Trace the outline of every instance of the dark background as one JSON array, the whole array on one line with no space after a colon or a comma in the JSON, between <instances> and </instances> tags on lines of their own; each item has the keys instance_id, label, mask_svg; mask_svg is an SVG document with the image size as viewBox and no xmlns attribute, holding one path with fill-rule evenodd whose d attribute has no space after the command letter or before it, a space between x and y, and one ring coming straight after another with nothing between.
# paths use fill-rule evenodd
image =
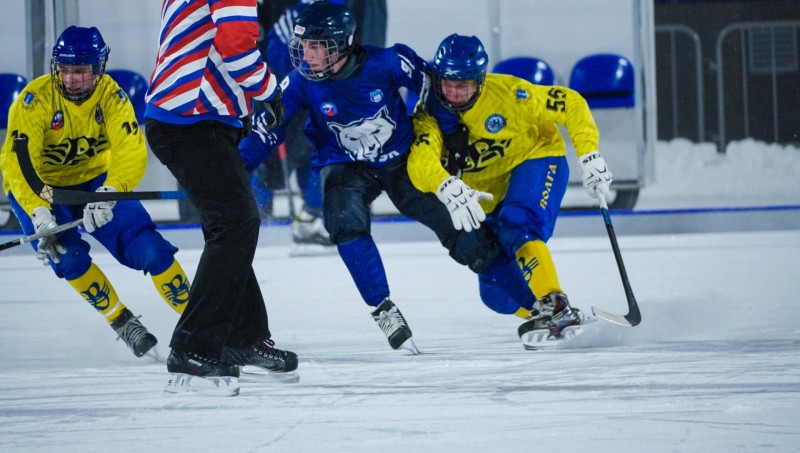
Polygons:
<instances>
[{"instance_id":1,"label":"dark background","mask_svg":"<svg viewBox=\"0 0 800 453\"><path fill-rule=\"evenodd\" d=\"M725 28L732 24L753 22L782 23L788 26L782 40L775 45L778 72L754 70L748 63L753 58L770 58L772 45L753 53L749 37L737 31L728 33L722 43L725 121L725 143L748 137L769 143L800 144L800 77L797 60L800 26L800 1L794 0L704 0L655 0L657 101L658 105L658 140L665 140L680 137L698 141L700 137L695 76L696 68L694 44L686 34L675 34L673 51L669 34L658 31L665 26L681 25L691 28L700 37L704 91L704 141L719 142L717 81L719 64L716 51L718 39ZM775 118L773 102L776 106L778 137L775 141ZM762 33L759 42L771 43L769 35ZM749 134L745 128L745 104L749 123Z\"/></svg>"}]
</instances>

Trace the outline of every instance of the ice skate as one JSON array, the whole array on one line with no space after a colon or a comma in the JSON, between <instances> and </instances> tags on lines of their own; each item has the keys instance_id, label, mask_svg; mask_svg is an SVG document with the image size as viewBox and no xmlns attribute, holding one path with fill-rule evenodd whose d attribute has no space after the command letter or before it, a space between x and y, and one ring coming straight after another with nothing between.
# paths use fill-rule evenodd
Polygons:
<instances>
[{"instance_id":1,"label":"ice skate","mask_svg":"<svg viewBox=\"0 0 800 453\"><path fill-rule=\"evenodd\" d=\"M535 302L530 320L520 325L518 329L518 333L525 349L537 349L541 347L548 347L555 346L580 334L581 315L578 309L570 307L568 299L565 294L553 292Z\"/></svg>"},{"instance_id":2,"label":"ice skate","mask_svg":"<svg viewBox=\"0 0 800 453\"><path fill-rule=\"evenodd\" d=\"M372 313L373 318L386 335L390 345L394 349L404 349L409 351L414 354L420 353L412 338L412 333L400 311L390 299L386 298Z\"/></svg>"},{"instance_id":3,"label":"ice skate","mask_svg":"<svg viewBox=\"0 0 800 453\"><path fill-rule=\"evenodd\" d=\"M242 366L246 366L259 369L261 372L280 373L284 375L285 380L292 381L299 380L299 377L295 371L298 366L298 356L293 352L274 348L274 340L263 340L252 345L239 347L224 346L222 354L222 360L231 363Z\"/></svg>"},{"instance_id":4,"label":"ice skate","mask_svg":"<svg viewBox=\"0 0 800 453\"><path fill-rule=\"evenodd\" d=\"M153 349L157 342L156 337L149 332L139 320L140 316L134 316L130 310L125 307L122 312L110 325L118 335L117 340L122 339L135 355L137 357L141 357Z\"/></svg>"},{"instance_id":5,"label":"ice skate","mask_svg":"<svg viewBox=\"0 0 800 453\"><path fill-rule=\"evenodd\" d=\"M293 240L295 244L315 244L321 246L329 247L333 245L330 239L328 232L326 231L321 217L308 212L304 208L293 220L291 225Z\"/></svg>"},{"instance_id":6,"label":"ice skate","mask_svg":"<svg viewBox=\"0 0 800 453\"><path fill-rule=\"evenodd\" d=\"M182 394L189 393L219 396L235 396L239 394L239 366L219 361L199 354L172 349L167 362L167 369L170 374L170 379L165 389L166 393Z\"/></svg>"}]
</instances>

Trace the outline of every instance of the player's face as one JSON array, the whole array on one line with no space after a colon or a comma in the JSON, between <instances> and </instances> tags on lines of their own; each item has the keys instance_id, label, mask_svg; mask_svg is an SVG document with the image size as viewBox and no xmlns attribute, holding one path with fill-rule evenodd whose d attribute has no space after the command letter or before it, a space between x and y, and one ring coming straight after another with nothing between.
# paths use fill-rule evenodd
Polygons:
<instances>
[{"instance_id":1,"label":"player's face","mask_svg":"<svg viewBox=\"0 0 800 453\"><path fill-rule=\"evenodd\" d=\"M327 41L311 40L301 40L301 44L303 52L303 58L313 72L321 72L327 70L332 62L336 61L338 57L338 53L333 53L329 54L329 50L327 46Z\"/></svg>"},{"instance_id":2,"label":"player's face","mask_svg":"<svg viewBox=\"0 0 800 453\"><path fill-rule=\"evenodd\" d=\"M442 92L447 100L452 104L456 106L462 105L468 102L474 95L477 88L477 84L475 80L451 80L443 79L441 82L441 86Z\"/></svg>"},{"instance_id":3,"label":"player's face","mask_svg":"<svg viewBox=\"0 0 800 453\"><path fill-rule=\"evenodd\" d=\"M57 69L61 76L66 92L71 95L75 95L83 93L92 89L94 85L95 79L91 65L58 65Z\"/></svg>"}]
</instances>

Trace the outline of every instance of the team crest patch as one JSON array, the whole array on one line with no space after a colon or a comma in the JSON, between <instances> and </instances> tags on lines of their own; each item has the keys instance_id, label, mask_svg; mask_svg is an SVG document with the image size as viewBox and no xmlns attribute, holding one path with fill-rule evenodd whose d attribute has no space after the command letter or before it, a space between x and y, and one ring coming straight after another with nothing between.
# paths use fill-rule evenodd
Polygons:
<instances>
[{"instance_id":1,"label":"team crest patch","mask_svg":"<svg viewBox=\"0 0 800 453\"><path fill-rule=\"evenodd\" d=\"M494 134L497 133L505 127L506 123L506 119L502 115L498 114L491 114L487 119L485 123L485 129L489 132Z\"/></svg>"},{"instance_id":2,"label":"team crest patch","mask_svg":"<svg viewBox=\"0 0 800 453\"><path fill-rule=\"evenodd\" d=\"M63 128L64 124L64 115L62 111L61 110L57 110L54 115L51 121L50 129L53 130L59 130Z\"/></svg>"},{"instance_id":3,"label":"team crest patch","mask_svg":"<svg viewBox=\"0 0 800 453\"><path fill-rule=\"evenodd\" d=\"M526 90L522 89L518 89L516 92L516 98L519 99L527 99L528 97L528 93Z\"/></svg>"},{"instance_id":4,"label":"team crest patch","mask_svg":"<svg viewBox=\"0 0 800 453\"><path fill-rule=\"evenodd\" d=\"M370 100L375 103L376 103L380 102L383 98L383 94L381 90L379 89L371 92L370 93Z\"/></svg>"},{"instance_id":5,"label":"team crest patch","mask_svg":"<svg viewBox=\"0 0 800 453\"><path fill-rule=\"evenodd\" d=\"M324 102L320 107L320 109L321 113L329 117L333 117L334 116L338 113L338 109L334 104L329 102Z\"/></svg>"},{"instance_id":6,"label":"team crest patch","mask_svg":"<svg viewBox=\"0 0 800 453\"><path fill-rule=\"evenodd\" d=\"M95 119L97 123L97 124L102 125L104 122L104 118L102 110L99 104L96 106L95 113Z\"/></svg>"},{"instance_id":7,"label":"team crest patch","mask_svg":"<svg viewBox=\"0 0 800 453\"><path fill-rule=\"evenodd\" d=\"M23 100L23 107L27 108L30 107L35 99L35 95L30 92L26 92L24 97Z\"/></svg>"},{"instance_id":8,"label":"team crest patch","mask_svg":"<svg viewBox=\"0 0 800 453\"><path fill-rule=\"evenodd\" d=\"M119 89L116 94L119 98L119 99L124 101L127 95L122 89Z\"/></svg>"}]
</instances>

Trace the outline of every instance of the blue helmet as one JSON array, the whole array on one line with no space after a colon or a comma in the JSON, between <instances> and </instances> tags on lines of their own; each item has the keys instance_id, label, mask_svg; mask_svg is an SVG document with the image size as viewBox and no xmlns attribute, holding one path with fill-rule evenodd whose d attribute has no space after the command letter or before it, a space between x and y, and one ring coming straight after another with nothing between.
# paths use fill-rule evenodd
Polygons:
<instances>
[{"instance_id":1,"label":"blue helmet","mask_svg":"<svg viewBox=\"0 0 800 453\"><path fill-rule=\"evenodd\" d=\"M488 56L481 41L475 35L470 37L453 34L443 40L437 50L432 63L432 68L435 94L445 107L454 112L464 112L473 106L477 100L484 84L489 62ZM442 88L441 80L476 81L476 89L474 94L466 103L454 104L445 97Z\"/></svg>"},{"instance_id":2,"label":"blue helmet","mask_svg":"<svg viewBox=\"0 0 800 453\"><path fill-rule=\"evenodd\" d=\"M343 5L326 1L316 1L301 11L294 21L293 35L289 42L289 52L293 67L302 75L310 80L325 80L332 74L333 65L350 54L354 45L354 37L356 29L355 18L349 9ZM322 70L312 70L304 59L304 53L301 41L315 41L326 48L329 56L336 55L335 59L330 59Z\"/></svg>"},{"instance_id":3,"label":"blue helmet","mask_svg":"<svg viewBox=\"0 0 800 453\"><path fill-rule=\"evenodd\" d=\"M51 63L51 76L54 86L59 93L67 99L76 103L80 103L87 99L93 94L98 82L105 72L105 68L110 50L103 39L98 29L94 27L87 28L71 26L62 32L53 48ZM68 94L63 82L60 66L82 66L89 65L95 78L91 88L79 93Z\"/></svg>"}]
</instances>

